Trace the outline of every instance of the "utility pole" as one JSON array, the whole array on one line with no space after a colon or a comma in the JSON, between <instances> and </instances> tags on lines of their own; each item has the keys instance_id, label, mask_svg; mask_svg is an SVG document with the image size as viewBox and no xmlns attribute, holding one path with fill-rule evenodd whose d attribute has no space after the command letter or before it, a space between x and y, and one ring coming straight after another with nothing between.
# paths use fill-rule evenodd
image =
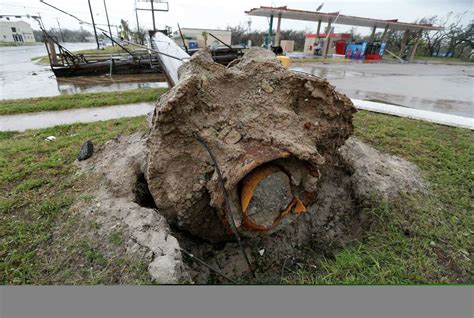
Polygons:
<instances>
[{"instance_id":1,"label":"utility pole","mask_svg":"<svg viewBox=\"0 0 474 318\"><path fill-rule=\"evenodd\" d=\"M108 14L106 3L106 0L103 0L105 10L107 21L109 32L110 37L112 38L112 33L110 24ZM110 41L112 42L112 46L115 46L114 41Z\"/></svg>"},{"instance_id":2,"label":"utility pole","mask_svg":"<svg viewBox=\"0 0 474 318\"><path fill-rule=\"evenodd\" d=\"M271 51L272 47L273 33L272 34L273 22L273 17L274 19L273 13L270 17L269 25L269 29L268 34L265 39L265 48L270 49Z\"/></svg>"},{"instance_id":3,"label":"utility pole","mask_svg":"<svg viewBox=\"0 0 474 318\"><path fill-rule=\"evenodd\" d=\"M88 0L89 7L91 16L92 22L93 27L96 41L98 51L100 49L97 33L94 19L91 6L90 0Z\"/></svg>"},{"instance_id":4,"label":"utility pole","mask_svg":"<svg viewBox=\"0 0 474 318\"><path fill-rule=\"evenodd\" d=\"M152 17L153 23L153 31L157 30L156 29L155 23L154 10L154 0L150 0L151 6Z\"/></svg>"},{"instance_id":5,"label":"utility pole","mask_svg":"<svg viewBox=\"0 0 474 318\"><path fill-rule=\"evenodd\" d=\"M64 42L64 36L63 36L59 21L59 20L60 19L56 18L58 24L59 34L62 42Z\"/></svg>"},{"instance_id":6,"label":"utility pole","mask_svg":"<svg viewBox=\"0 0 474 318\"><path fill-rule=\"evenodd\" d=\"M140 32L140 28L138 18L138 14L136 8L135 10L136 18L137 26L137 30L138 38L140 42L140 44L144 44L142 40L141 34Z\"/></svg>"},{"instance_id":7,"label":"utility pole","mask_svg":"<svg viewBox=\"0 0 474 318\"><path fill-rule=\"evenodd\" d=\"M137 30L138 33L141 40L140 33L140 29L138 17L137 4L136 0L135 1L135 12L136 16ZM143 44L142 42L141 44Z\"/></svg>"},{"instance_id":8,"label":"utility pole","mask_svg":"<svg viewBox=\"0 0 474 318\"><path fill-rule=\"evenodd\" d=\"M166 5L166 9L155 9L154 6L154 1L156 0L144 0L144 2L148 2L149 1L151 5L151 9L138 8L138 7L134 10L147 11L151 11L152 15L153 25L153 31L157 30L156 29L156 26L154 12L157 11L168 12L169 10L169 5L167 1L165 1L161 0L156 3L158 3L162 5L164 4ZM137 27L138 25L138 16L136 13L137 23Z\"/></svg>"}]
</instances>

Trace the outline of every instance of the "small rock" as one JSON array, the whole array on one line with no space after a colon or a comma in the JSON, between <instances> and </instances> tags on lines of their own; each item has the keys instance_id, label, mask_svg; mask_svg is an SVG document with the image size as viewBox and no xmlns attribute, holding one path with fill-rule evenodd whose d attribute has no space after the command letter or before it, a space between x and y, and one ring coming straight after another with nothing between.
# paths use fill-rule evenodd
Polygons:
<instances>
[{"instance_id":1,"label":"small rock","mask_svg":"<svg viewBox=\"0 0 474 318\"><path fill-rule=\"evenodd\" d=\"M262 249L257 252L261 255L259 256L263 256L263 255L265 251L265 249Z\"/></svg>"},{"instance_id":2,"label":"small rock","mask_svg":"<svg viewBox=\"0 0 474 318\"><path fill-rule=\"evenodd\" d=\"M56 137L54 136L47 136L49 137L45 138L45 141L49 141L49 142L57 140L56 139Z\"/></svg>"},{"instance_id":3,"label":"small rock","mask_svg":"<svg viewBox=\"0 0 474 318\"><path fill-rule=\"evenodd\" d=\"M433 241L430 241L430 246L435 247L436 245L437 244Z\"/></svg>"},{"instance_id":4,"label":"small rock","mask_svg":"<svg viewBox=\"0 0 474 318\"><path fill-rule=\"evenodd\" d=\"M78 156L77 159L80 161L85 160L91 157L93 153L94 149L93 148L93 143L89 140L82 145Z\"/></svg>"},{"instance_id":5,"label":"small rock","mask_svg":"<svg viewBox=\"0 0 474 318\"><path fill-rule=\"evenodd\" d=\"M266 80L263 80L261 85L263 90L268 93L272 93L274 90L275 89L271 86L270 85Z\"/></svg>"},{"instance_id":6,"label":"small rock","mask_svg":"<svg viewBox=\"0 0 474 318\"><path fill-rule=\"evenodd\" d=\"M241 137L240 133L237 130L233 129L231 130L230 130L228 134L225 136L224 141L227 144L235 144L240 141Z\"/></svg>"}]
</instances>

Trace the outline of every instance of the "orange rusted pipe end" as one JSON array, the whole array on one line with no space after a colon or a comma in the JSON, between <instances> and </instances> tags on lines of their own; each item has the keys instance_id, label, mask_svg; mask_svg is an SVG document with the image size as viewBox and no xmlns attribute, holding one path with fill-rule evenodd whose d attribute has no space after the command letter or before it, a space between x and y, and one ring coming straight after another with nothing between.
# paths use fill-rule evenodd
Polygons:
<instances>
[{"instance_id":1,"label":"orange rusted pipe end","mask_svg":"<svg viewBox=\"0 0 474 318\"><path fill-rule=\"evenodd\" d=\"M306 208L300 199L293 194L293 198L286 208L278 213L278 216L273 220L271 226L264 226L255 222L248 216L247 211L255 190L259 184L259 183L272 174L276 172L284 171L277 166L273 165L265 165L255 169L242 180L241 199L241 204L243 217L242 218L242 225L249 230L261 232L269 231L277 225L287 214L291 212L299 214L300 213L306 212Z\"/></svg>"}]
</instances>

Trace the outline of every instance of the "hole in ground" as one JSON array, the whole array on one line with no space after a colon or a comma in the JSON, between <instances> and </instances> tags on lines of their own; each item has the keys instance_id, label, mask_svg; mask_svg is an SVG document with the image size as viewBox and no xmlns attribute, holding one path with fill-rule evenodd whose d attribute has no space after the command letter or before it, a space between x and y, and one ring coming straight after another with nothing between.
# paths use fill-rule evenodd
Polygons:
<instances>
[{"instance_id":1,"label":"hole in ground","mask_svg":"<svg viewBox=\"0 0 474 318\"><path fill-rule=\"evenodd\" d=\"M149 190L146 178L145 177L144 173L140 173L137 177L137 179L134 190L135 197L134 201L138 204L143 207L149 208L156 209L156 205L152 196L152 195Z\"/></svg>"}]
</instances>

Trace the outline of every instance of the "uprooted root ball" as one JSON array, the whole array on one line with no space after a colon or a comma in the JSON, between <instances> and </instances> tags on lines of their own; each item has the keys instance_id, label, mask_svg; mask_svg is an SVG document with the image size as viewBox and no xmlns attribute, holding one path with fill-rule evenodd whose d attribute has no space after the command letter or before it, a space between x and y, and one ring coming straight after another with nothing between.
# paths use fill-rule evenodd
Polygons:
<instances>
[{"instance_id":1,"label":"uprooted root ball","mask_svg":"<svg viewBox=\"0 0 474 318\"><path fill-rule=\"evenodd\" d=\"M237 63L228 68L213 62L208 51L199 51L180 70L180 82L161 98L155 110L148 144L150 151L146 175L150 191L158 208L170 223L197 236L213 242L228 240L231 236L223 192L219 184L218 174L209 154L198 139L204 142L215 156L222 174L236 226L243 235L269 234L291 223L314 202L321 169L334 161L335 152L345 141L353 131L352 118L355 108L346 96L338 93L327 81L308 75L291 72L285 69L270 51L257 48L253 48ZM288 201L272 206L285 191L288 196ZM277 168L271 171L267 169L264 177L256 176L266 165ZM241 206L243 202L250 204L250 210L269 209L251 212ZM286 181L272 182L278 175L287 177ZM259 182L266 183L270 188L264 191ZM253 186L245 187L245 180ZM276 171L276 177L269 176Z\"/></svg>"}]
</instances>

